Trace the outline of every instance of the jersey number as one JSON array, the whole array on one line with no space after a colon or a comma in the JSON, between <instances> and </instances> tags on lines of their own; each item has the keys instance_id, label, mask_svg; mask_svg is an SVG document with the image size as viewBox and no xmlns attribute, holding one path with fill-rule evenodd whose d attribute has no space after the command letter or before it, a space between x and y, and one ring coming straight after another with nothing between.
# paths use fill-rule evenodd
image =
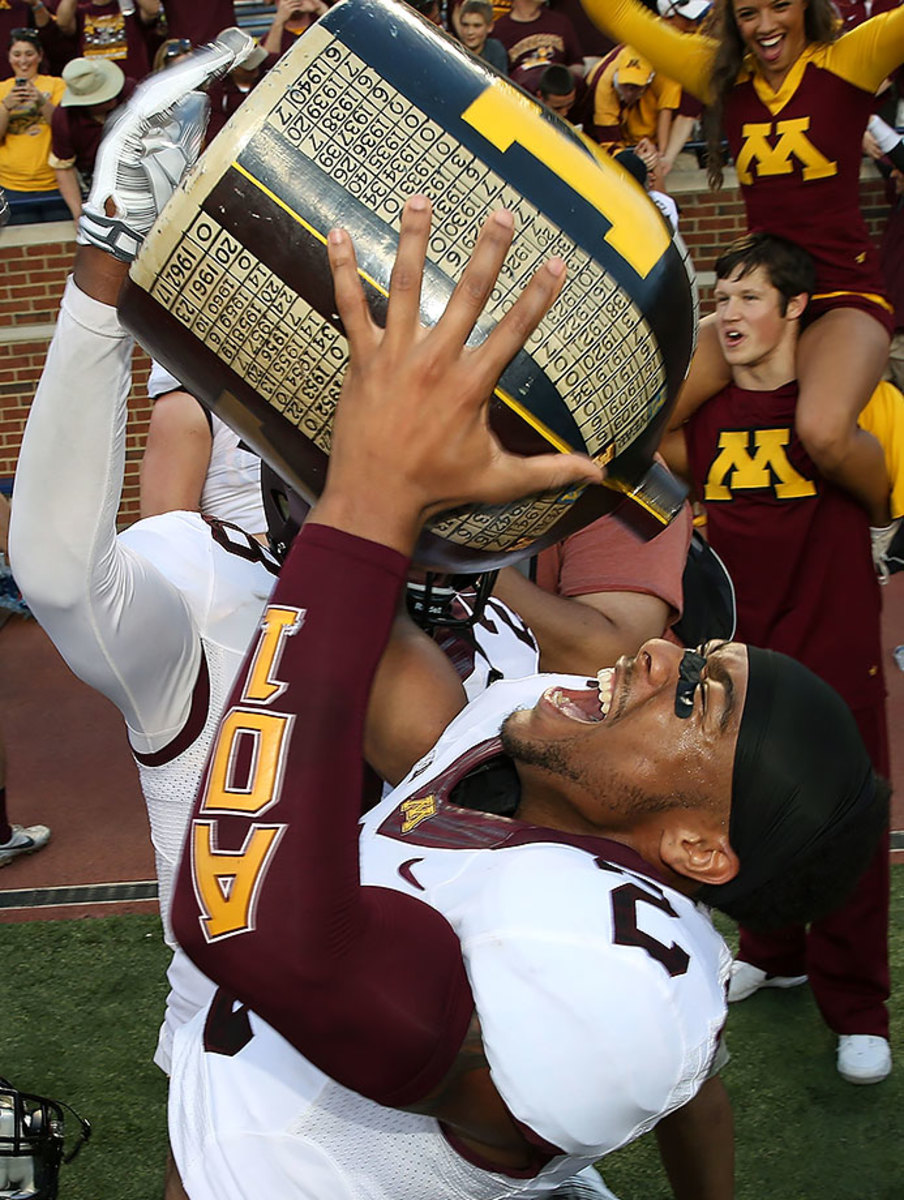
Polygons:
<instances>
[{"instance_id":1,"label":"jersey number","mask_svg":"<svg viewBox=\"0 0 904 1200\"><path fill-rule=\"evenodd\" d=\"M626 883L614 889L611 894L615 943L619 945L639 947L662 965L670 977L682 976L687 971L690 961L688 953L675 942L668 946L639 928L637 920L637 905L642 903L652 906L672 917L678 917L666 897L653 894L633 883Z\"/></svg>"}]
</instances>

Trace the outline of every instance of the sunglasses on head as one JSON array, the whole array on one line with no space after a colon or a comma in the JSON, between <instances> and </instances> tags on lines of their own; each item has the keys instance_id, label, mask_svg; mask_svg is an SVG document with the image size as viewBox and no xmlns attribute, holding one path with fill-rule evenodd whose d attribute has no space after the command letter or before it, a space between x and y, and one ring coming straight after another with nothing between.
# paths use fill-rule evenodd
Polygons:
<instances>
[{"instance_id":1,"label":"sunglasses on head","mask_svg":"<svg viewBox=\"0 0 904 1200\"><path fill-rule=\"evenodd\" d=\"M30 28L24 27L11 30L10 37L10 45L17 41L28 41L38 45L40 44L40 38L38 32Z\"/></svg>"},{"instance_id":2,"label":"sunglasses on head","mask_svg":"<svg viewBox=\"0 0 904 1200\"><path fill-rule=\"evenodd\" d=\"M190 39L184 38L173 42L167 46L164 55L164 59L170 59L185 54L189 53L194 49Z\"/></svg>"}]
</instances>

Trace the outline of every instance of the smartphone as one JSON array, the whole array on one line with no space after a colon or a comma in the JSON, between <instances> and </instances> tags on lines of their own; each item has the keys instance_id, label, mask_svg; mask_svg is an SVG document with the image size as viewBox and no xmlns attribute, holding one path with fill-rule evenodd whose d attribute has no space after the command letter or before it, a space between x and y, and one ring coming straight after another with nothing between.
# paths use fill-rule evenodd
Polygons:
<instances>
[{"instance_id":1,"label":"smartphone","mask_svg":"<svg viewBox=\"0 0 904 1200\"><path fill-rule=\"evenodd\" d=\"M15 81L16 86L22 86L28 84L28 79L24 78L17 78Z\"/></svg>"}]
</instances>

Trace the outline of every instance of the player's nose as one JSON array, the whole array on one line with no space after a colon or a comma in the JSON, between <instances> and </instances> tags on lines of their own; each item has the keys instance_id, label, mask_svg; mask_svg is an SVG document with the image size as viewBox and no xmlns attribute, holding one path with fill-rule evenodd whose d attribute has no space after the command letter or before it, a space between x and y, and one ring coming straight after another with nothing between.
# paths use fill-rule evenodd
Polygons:
<instances>
[{"instance_id":1,"label":"player's nose","mask_svg":"<svg viewBox=\"0 0 904 1200\"><path fill-rule=\"evenodd\" d=\"M654 689L674 685L684 651L682 647L660 638L646 641L640 648L637 655L637 661Z\"/></svg>"}]
</instances>

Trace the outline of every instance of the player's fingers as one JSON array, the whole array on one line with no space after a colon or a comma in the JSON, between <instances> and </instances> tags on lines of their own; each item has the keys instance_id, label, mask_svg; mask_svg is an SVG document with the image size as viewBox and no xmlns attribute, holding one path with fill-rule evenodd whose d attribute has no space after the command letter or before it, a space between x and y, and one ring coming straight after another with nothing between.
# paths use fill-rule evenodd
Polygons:
<instances>
[{"instance_id":1,"label":"player's fingers","mask_svg":"<svg viewBox=\"0 0 904 1200\"><path fill-rule=\"evenodd\" d=\"M484 222L469 261L436 327L436 339L453 350L464 344L481 314L495 284L514 235L514 218L508 210L499 210L491 214Z\"/></svg>"},{"instance_id":2,"label":"player's fingers","mask_svg":"<svg viewBox=\"0 0 904 1200\"><path fill-rule=\"evenodd\" d=\"M330 231L327 240L328 258L333 280L336 309L343 323L352 356L369 344L372 338L374 327L359 276L354 248L350 235L343 229L337 228Z\"/></svg>"},{"instance_id":3,"label":"player's fingers","mask_svg":"<svg viewBox=\"0 0 904 1200\"><path fill-rule=\"evenodd\" d=\"M432 208L427 196L417 194L408 199L402 211L397 252L391 275L386 325L387 344L397 348L406 348L410 345L419 326L421 287L432 216Z\"/></svg>"},{"instance_id":4,"label":"player's fingers","mask_svg":"<svg viewBox=\"0 0 904 1200\"><path fill-rule=\"evenodd\" d=\"M565 282L566 264L561 258L555 257L550 259L539 268L515 303L475 354L490 383L495 383L504 368L524 345L556 300Z\"/></svg>"}]
</instances>

